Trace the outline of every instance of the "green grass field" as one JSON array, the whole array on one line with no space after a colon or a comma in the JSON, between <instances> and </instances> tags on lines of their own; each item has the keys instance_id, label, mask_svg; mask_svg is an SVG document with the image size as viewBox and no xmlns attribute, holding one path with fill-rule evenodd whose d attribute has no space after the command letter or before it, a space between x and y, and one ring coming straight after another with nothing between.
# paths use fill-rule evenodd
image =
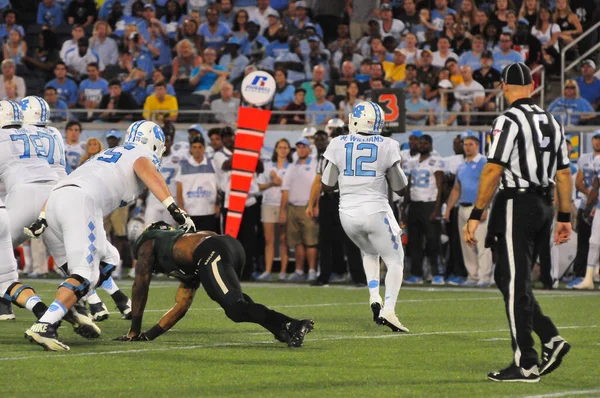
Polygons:
<instances>
[{"instance_id":1,"label":"green grass field","mask_svg":"<svg viewBox=\"0 0 600 398\"><path fill-rule=\"evenodd\" d=\"M308 335L302 348L292 349L274 340L270 334L257 325L235 324L200 290L189 313L173 330L152 342L124 343L111 340L127 332L129 321L123 321L105 292L100 292L113 314L100 325L104 333L98 341L87 341L74 334L69 325L60 328L60 336L72 349L65 353L45 352L22 337L24 330L32 324L33 316L25 310L16 309L17 320L0 322L0 397L45 396L125 396L129 397L268 396L341 396L364 397L378 396L469 397L534 397L600 396L599 362L600 358L600 292L535 291L545 313L551 316L573 348L560 368L537 384L494 383L486 380L486 373L507 366L511 360L508 326L500 294L496 289L402 288L397 311L399 318L410 330L410 334L393 334L388 328L372 323L366 288L343 287L313 288L307 286L246 284L243 289L256 301L298 318L314 318L315 330ZM150 328L174 302L175 282L163 280L155 282L151 288L144 327ZM58 280L31 281L48 304L54 295ZM131 281L121 281L120 285L129 293Z\"/></svg>"}]
</instances>

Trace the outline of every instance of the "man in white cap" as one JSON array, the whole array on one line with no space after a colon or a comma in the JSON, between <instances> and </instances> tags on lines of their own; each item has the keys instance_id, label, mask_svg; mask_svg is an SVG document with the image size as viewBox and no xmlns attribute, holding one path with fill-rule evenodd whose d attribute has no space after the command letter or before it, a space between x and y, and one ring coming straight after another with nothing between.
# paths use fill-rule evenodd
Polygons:
<instances>
[{"instance_id":1,"label":"man in white cap","mask_svg":"<svg viewBox=\"0 0 600 398\"><path fill-rule=\"evenodd\" d=\"M582 76L576 78L575 80L579 86L580 96L588 101L597 112L600 108L600 79L594 76L596 69L595 63L591 59L587 59L582 62L581 70Z\"/></svg>"}]
</instances>

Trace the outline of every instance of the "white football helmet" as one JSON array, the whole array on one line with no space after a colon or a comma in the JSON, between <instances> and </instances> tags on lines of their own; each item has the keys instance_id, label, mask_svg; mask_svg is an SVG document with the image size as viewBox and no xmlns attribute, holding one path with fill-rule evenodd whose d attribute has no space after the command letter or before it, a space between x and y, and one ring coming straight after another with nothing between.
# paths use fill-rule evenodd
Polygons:
<instances>
[{"instance_id":1,"label":"white football helmet","mask_svg":"<svg viewBox=\"0 0 600 398\"><path fill-rule=\"evenodd\" d=\"M4 101L0 101L0 128L4 128L11 125L16 125L20 126L23 122L23 113L22 115L20 104L16 102L7 100L2 100Z\"/></svg>"},{"instance_id":2,"label":"white football helmet","mask_svg":"<svg viewBox=\"0 0 600 398\"><path fill-rule=\"evenodd\" d=\"M364 101L357 104L349 115L349 131L353 134L358 133L380 135L384 124L384 113L381 107L376 103L368 101Z\"/></svg>"},{"instance_id":3,"label":"white football helmet","mask_svg":"<svg viewBox=\"0 0 600 398\"><path fill-rule=\"evenodd\" d=\"M127 144L141 144L145 146L158 156L159 160L162 157L165 151L165 136L163 131L160 126L153 122L145 120L141 120L131 124L127 130L127 132L124 143Z\"/></svg>"},{"instance_id":4,"label":"white football helmet","mask_svg":"<svg viewBox=\"0 0 600 398\"><path fill-rule=\"evenodd\" d=\"M50 108L47 102L43 98L36 96L27 96L20 101L21 110L23 114L23 123L38 126L46 126L50 118Z\"/></svg>"},{"instance_id":5,"label":"white football helmet","mask_svg":"<svg viewBox=\"0 0 600 398\"><path fill-rule=\"evenodd\" d=\"M326 125L325 130L329 136L330 134L331 136L332 131L336 128L340 127L343 128L345 124L343 120L338 118L333 118L328 121Z\"/></svg>"},{"instance_id":6,"label":"white football helmet","mask_svg":"<svg viewBox=\"0 0 600 398\"><path fill-rule=\"evenodd\" d=\"M308 126L304 128L302 132L302 137L309 138L313 138L313 137L317 131L318 130L314 127L312 126Z\"/></svg>"}]
</instances>

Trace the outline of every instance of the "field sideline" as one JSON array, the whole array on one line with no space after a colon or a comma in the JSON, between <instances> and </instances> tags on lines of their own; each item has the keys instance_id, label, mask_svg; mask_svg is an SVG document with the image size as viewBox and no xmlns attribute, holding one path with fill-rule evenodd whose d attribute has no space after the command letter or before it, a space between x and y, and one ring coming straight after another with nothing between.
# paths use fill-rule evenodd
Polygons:
<instances>
[{"instance_id":1,"label":"field sideline","mask_svg":"<svg viewBox=\"0 0 600 398\"><path fill-rule=\"evenodd\" d=\"M510 397L599 397L600 393L598 374L600 351L600 292L540 291L535 292L544 312L551 316L573 348L559 369L532 385L495 383L485 380L487 372L505 367L511 360L508 326L500 293L494 289L403 287L397 309L400 321L410 329L410 334L396 334L372 322L366 288L336 286L317 288L299 285L243 284L244 290L256 301L295 317L315 319L315 330L306 337L304 348L291 349L273 339L272 335L256 324L235 324L225 317L223 311L200 290L188 314L172 331L152 342L123 343L111 340L127 332L129 321L123 321L105 292L98 291L111 311L111 318L99 324L104 334L98 341L87 341L74 334L69 325L60 328L60 336L72 349L64 354L47 352L23 339L23 331L33 323L33 316L23 309L15 309L17 320L0 322L0 367L3 397L74 395L81 396L336 396ZM174 302L175 282L159 280L152 284L144 324L149 329ZM47 303L54 296L59 280L28 280ZM129 293L131 280L118 282Z\"/></svg>"}]
</instances>

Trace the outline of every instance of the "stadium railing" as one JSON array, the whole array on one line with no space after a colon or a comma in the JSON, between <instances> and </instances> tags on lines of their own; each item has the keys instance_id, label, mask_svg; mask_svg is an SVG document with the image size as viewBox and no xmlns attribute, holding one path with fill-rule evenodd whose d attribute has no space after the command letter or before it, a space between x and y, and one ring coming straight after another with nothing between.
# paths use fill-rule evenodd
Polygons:
<instances>
[{"instance_id":1,"label":"stadium railing","mask_svg":"<svg viewBox=\"0 0 600 398\"><path fill-rule=\"evenodd\" d=\"M561 91L564 97L564 92L562 89L565 85L566 73L575 67L579 65L581 61L585 59L596 50L600 48L600 41L591 46L589 49L576 59L570 62L568 66L565 65L566 61L566 55L568 50L572 48L576 45L582 40L590 35L595 34L600 30L600 20L591 27L561 49Z\"/></svg>"}]
</instances>

